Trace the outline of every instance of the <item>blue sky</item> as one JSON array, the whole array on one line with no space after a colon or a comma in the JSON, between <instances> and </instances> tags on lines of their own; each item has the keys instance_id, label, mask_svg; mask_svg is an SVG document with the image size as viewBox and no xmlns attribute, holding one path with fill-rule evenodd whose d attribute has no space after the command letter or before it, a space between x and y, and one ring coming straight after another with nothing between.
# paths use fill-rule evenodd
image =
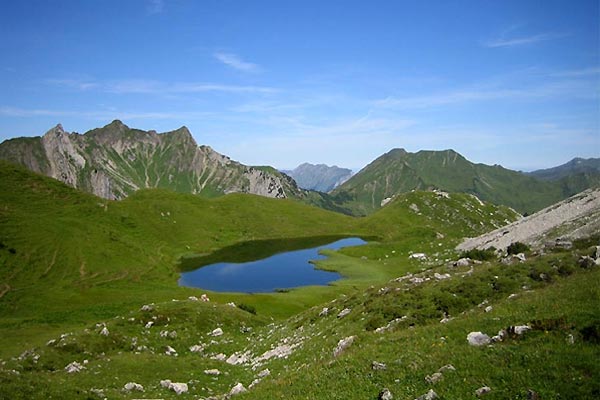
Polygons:
<instances>
[{"instance_id":1,"label":"blue sky","mask_svg":"<svg viewBox=\"0 0 600 400\"><path fill-rule=\"evenodd\" d=\"M85 132L118 118L131 127L162 132L187 125L199 144L205 144L245 164L290 168L304 162L333 164L358 169L392 148L403 147L410 151L454 149L473 161L525 170L559 165L575 157L600 157L600 13L598 0L490 1L325 1L129 0L17 1L1 0L0 9L0 140L20 136L39 136L60 122L67 131Z\"/></svg>"}]
</instances>

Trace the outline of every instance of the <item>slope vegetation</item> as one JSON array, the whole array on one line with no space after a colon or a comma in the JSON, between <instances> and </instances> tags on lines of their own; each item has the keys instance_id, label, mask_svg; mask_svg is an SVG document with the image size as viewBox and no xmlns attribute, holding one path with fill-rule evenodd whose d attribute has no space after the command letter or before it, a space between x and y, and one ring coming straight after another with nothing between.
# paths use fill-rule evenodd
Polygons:
<instances>
[{"instance_id":1,"label":"slope vegetation","mask_svg":"<svg viewBox=\"0 0 600 400\"><path fill-rule=\"evenodd\" d=\"M357 215L369 214L382 206L382 202L400 193L416 190L425 190L435 188L453 192L460 192L474 194L483 200L512 207L522 213L531 213L572 195L572 191L586 185L585 181L564 187L557 183L542 181L530 176L498 166L492 166L472 163L453 150L439 151L420 151L416 153L409 153L402 149L395 149L375 160L331 193L336 203L350 209Z\"/></svg>"}]
</instances>

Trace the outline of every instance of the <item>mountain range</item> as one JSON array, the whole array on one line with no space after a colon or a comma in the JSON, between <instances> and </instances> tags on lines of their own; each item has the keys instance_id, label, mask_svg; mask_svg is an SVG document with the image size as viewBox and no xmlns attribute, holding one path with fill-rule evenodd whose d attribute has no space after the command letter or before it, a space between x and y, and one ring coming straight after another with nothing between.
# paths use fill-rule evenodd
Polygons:
<instances>
[{"instance_id":1,"label":"mountain range","mask_svg":"<svg viewBox=\"0 0 600 400\"><path fill-rule=\"evenodd\" d=\"M205 145L198 145L186 127L164 133L129 128L120 121L116 120L104 127L91 130L83 134L65 132L60 123L40 137L10 139L0 144L0 159L23 165L31 170L57 179L71 186L107 199L122 199L143 188L161 188L211 198L234 192L247 193L276 198L290 198L326 209L353 215L369 215L400 194L416 190L440 190L473 194L482 200L509 206L521 213L529 214L591 187L600 186L600 159L576 159L559 167L527 173L515 171L499 166L472 163L454 150L408 152L403 149L394 149L376 159L352 177L349 169L304 163L286 174L267 166L247 166L232 160Z\"/></svg>"},{"instance_id":2,"label":"mountain range","mask_svg":"<svg viewBox=\"0 0 600 400\"><path fill-rule=\"evenodd\" d=\"M294 169L281 171L294 178L300 188L317 191L325 193L329 192L351 178L352 174L352 170L345 168L341 168L337 166L328 166L324 164L317 164L303 163Z\"/></svg>"},{"instance_id":3,"label":"mountain range","mask_svg":"<svg viewBox=\"0 0 600 400\"><path fill-rule=\"evenodd\" d=\"M248 193L277 198L287 198L291 189L286 178L271 169L250 167L238 163L206 146L198 146L187 128L183 127L173 131L159 134L154 131L144 131L130 128L120 121L116 120L102 128L94 129L82 135L66 132L60 124L46 132L42 137L12 139L0 144L0 158L21 164L34 171L60 180L71 186L107 199L121 199L142 188L165 188L180 192L199 194L205 197L213 197L232 192Z\"/></svg>"}]
</instances>

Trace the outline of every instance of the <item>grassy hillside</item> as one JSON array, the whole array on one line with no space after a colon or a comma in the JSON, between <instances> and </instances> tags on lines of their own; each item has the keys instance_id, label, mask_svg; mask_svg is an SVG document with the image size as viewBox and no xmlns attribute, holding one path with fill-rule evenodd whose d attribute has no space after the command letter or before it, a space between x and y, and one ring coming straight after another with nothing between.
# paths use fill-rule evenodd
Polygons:
<instances>
[{"instance_id":1,"label":"grassy hillside","mask_svg":"<svg viewBox=\"0 0 600 400\"><path fill-rule=\"evenodd\" d=\"M398 398L416 398L433 388L441 398L470 398L484 384L492 389L487 398L527 398L529 390L544 398L594 398L600 394L598 307L600 300L598 268L584 269L577 264L580 255L589 255L600 237L574 243L573 249L526 255L527 261L506 265L496 260L454 268L452 261L459 257L453 247L463 236L474 236L514 218L512 210L483 203L471 195L434 192L413 192L401 195L383 209L366 218L353 218L286 200L276 200L250 195L231 195L209 200L162 190L143 190L120 202L108 201L74 190L58 182L6 163L0 163L0 280L0 398L20 399L51 398L203 398L227 394L238 382L253 389L239 398L277 398L320 399L375 398L386 387ZM316 263L319 268L338 271L346 277L328 287L305 287L282 293L256 295L208 292L211 302L196 301L204 291L176 286L179 256L197 253L210 257L231 246L239 250L249 240L297 238L288 243L292 246L303 237L355 235L378 237L367 245L325 252L329 257ZM465 338L470 331L481 331L491 335L512 325L529 325L531 330L486 347L470 347ZM164 379L187 384L188 393L180 395L160 384ZM336 356L332 353L341 339L354 336L354 342ZM129 381L143 386L143 392L124 390ZM433 383L431 375L447 364L440 381ZM420 260L409 256L416 252L426 253ZM81 370L69 374L68 366ZM221 327L221 336L210 333Z\"/></svg>"},{"instance_id":2,"label":"grassy hillside","mask_svg":"<svg viewBox=\"0 0 600 400\"><path fill-rule=\"evenodd\" d=\"M565 193L559 184L541 181L530 176L498 166L492 166L472 163L459 154L451 150L441 151L420 151L416 153L409 153L402 149L395 149L377 159L332 192L335 202L341 206L351 209L356 215L367 215L380 208L382 200L409 191L436 188L452 192L458 192L475 194L482 200L509 206L523 213L531 213L556 202L573 193Z\"/></svg>"}]
</instances>

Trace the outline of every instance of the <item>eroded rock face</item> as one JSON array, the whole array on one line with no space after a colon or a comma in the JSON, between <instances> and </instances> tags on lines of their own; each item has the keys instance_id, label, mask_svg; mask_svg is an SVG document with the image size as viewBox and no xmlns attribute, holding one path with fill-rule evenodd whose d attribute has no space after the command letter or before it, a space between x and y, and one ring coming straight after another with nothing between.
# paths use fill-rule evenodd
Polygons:
<instances>
[{"instance_id":1,"label":"eroded rock face","mask_svg":"<svg viewBox=\"0 0 600 400\"><path fill-rule=\"evenodd\" d=\"M198 146L187 128L183 127L173 131L159 134L153 131L143 131L129 128L120 121L114 121L104 127L92 130L82 135L66 132L60 124L50 130L41 137L6 141L0 147L0 157L22 165L34 171L54 178L74 187L107 199L121 199L140 189L160 187L180 192L197 194L206 191L212 193L224 193L241 192L276 198L287 198L286 188L292 190L283 176L271 171L242 165L206 146Z\"/></svg>"}]
</instances>

